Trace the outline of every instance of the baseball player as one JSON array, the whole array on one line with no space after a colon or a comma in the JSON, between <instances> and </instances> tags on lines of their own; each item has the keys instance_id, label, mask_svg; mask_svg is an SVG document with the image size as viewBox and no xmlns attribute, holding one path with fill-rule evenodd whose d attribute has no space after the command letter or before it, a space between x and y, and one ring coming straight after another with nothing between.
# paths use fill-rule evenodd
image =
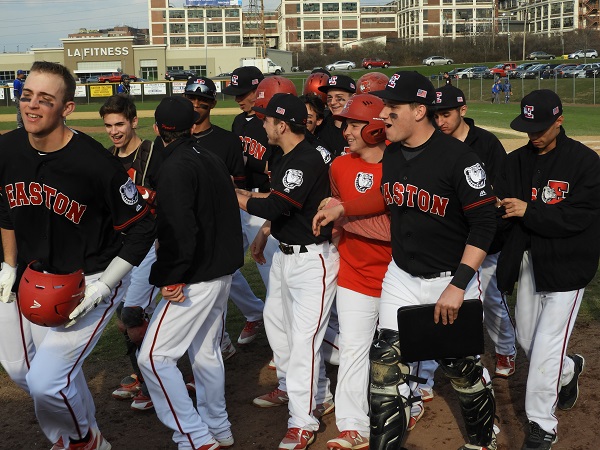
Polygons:
<instances>
[{"instance_id":1,"label":"baseball player","mask_svg":"<svg viewBox=\"0 0 600 450\"><path fill-rule=\"evenodd\" d=\"M23 122L22 115L20 109L20 98L22 94L25 76L25 70L17 70L17 75L13 83L13 90L14 100L16 107L16 119L18 128L23 127Z\"/></svg>"},{"instance_id":2,"label":"baseball player","mask_svg":"<svg viewBox=\"0 0 600 450\"><path fill-rule=\"evenodd\" d=\"M557 439L557 420L554 407L567 411L575 405L579 392L578 382L585 365L584 357L577 354L565 355L585 288L596 274L600 252L599 222L600 200L596 194L600 185L600 163L597 153L565 135L561 100L552 90L532 91L521 100L521 114L510 123L513 129L527 133L529 140L528 144L509 154L503 169L497 178L495 189L507 231L505 244L499 259L497 271L498 286L502 292L511 293L518 279L517 300L515 311L517 338L529 361L525 406L530 429L521 450L549 450Z\"/></svg>"},{"instance_id":3,"label":"baseball player","mask_svg":"<svg viewBox=\"0 0 600 450\"><path fill-rule=\"evenodd\" d=\"M153 141L143 140L135 132L138 125L137 110L132 98L126 94L118 94L108 98L99 111L104 123L105 129L113 144L108 150L118 158L142 195L152 207L155 194L158 168L162 159L162 152L153 152ZM151 315L155 306L155 297L158 293L156 288L148 282L150 268L156 259L155 247L152 246L141 264L131 270L131 281L124 297L124 301L117 309L118 324L125 337L127 352L130 357L135 376L126 376L121 382L121 386L111 394L117 399L132 399L131 408L135 411L143 411L152 409L153 405L137 364L136 352L144 336L148 321L147 317Z\"/></svg>"},{"instance_id":4,"label":"baseball player","mask_svg":"<svg viewBox=\"0 0 600 450\"><path fill-rule=\"evenodd\" d=\"M120 82L118 86L117 87L117 94L130 94L131 88L130 82L131 82L130 76L126 74L122 74L120 78Z\"/></svg>"},{"instance_id":5,"label":"baseball player","mask_svg":"<svg viewBox=\"0 0 600 450\"><path fill-rule=\"evenodd\" d=\"M500 141L491 133L475 125L472 119L465 117L467 110L466 100L463 92L458 88L451 85L445 85L436 90L436 100L434 118L437 125L443 133L452 136L468 145L473 149L483 162L489 184L493 186L498 172L502 166L506 157L506 153ZM495 345L496 355L495 376L506 378L514 374L516 354L514 327L509 314L508 306L497 286L496 275L496 267L502 244L500 236L496 237L490 248L481 266L479 274L483 294L484 322L491 338Z\"/></svg>"},{"instance_id":6,"label":"baseball player","mask_svg":"<svg viewBox=\"0 0 600 450\"><path fill-rule=\"evenodd\" d=\"M51 62L34 62L20 98L25 127L0 136L0 183L3 193L0 204L0 220L5 257L0 280L2 300L6 300L13 283L31 262L37 261L38 273L68 274L81 269L85 275L85 297L69 315L70 321L66 325L49 328L41 341L35 341L34 326L19 320L3 324L0 353L3 365L15 380L21 382L25 373L25 387L33 399L37 419L44 434L54 444L53 449L109 450L111 446L100 433L94 415L94 404L82 371L82 364L92 350L121 300L129 281L128 272L143 260L154 240L155 226L148 207L118 160L91 138L66 126L63 121L74 109L75 80L66 67ZM19 301L7 306L17 310ZM36 350L33 359L28 351L32 349ZM19 359L14 359L17 349L20 353Z\"/></svg>"},{"instance_id":7,"label":"baseball player","mask_svg":"<svg viewBox=\"0 0 600 450\"><path fill-rule=\"evenodd\" d=\"M278 93L273 96L265 108L256 108L257 112L265 115L264 126L270 144L279 146L283 152L281 160L272 170L271 192L267 194L237 190L239 206L250 213L270 221L270 229L259 235L253 243L253 255L260 260L266 241L266 232L271 232L279 242L279 250L274 254L268 288L266 307L283 310L283 329L287 337L281 342L273 341L269 321L265 321L265 329L273 352L278 373L284 373L290 414L287 433L279 445L279 450L304 449L314 441L314 433L319 429L319 422L314 414L320 367L320 349L335 291L339 259L338 251L329 242L331 238L331 226L324 228L319 236L314 236L311 229L311 220L321 200L329 195L328 165L323 159L322 154L305 140L305 128L307 113L304 103L294 95Z\"/></svg>"},{"instance_id":8,"label":"baseball player","mask_svg":"<svg viewBox=\"0 0 600 450\"><path fill-rule=\"evenodd\" d=\"M173 438L179 449L212 450L230 446L234 443L226 410L224 390L224 368L220 348L223 312L229 295L232 274L243 265L242 240L239 212L231 179L224 163L216 156L199 145L191 135L191 130L198 117L191 102L179 95L163 99L155 111L155 131L164 142L166 156L160 170L157 191L157 212L158 238L157 261L152 265L149 282L160 287L163 296L152 317L138 357L138 362L153 400L157 416L165 425L174 430ZM195 408L176 363L186 352L190 355L197 391L197 404Z\"/></svg>"},{"instance_id":9,"label":"baseball player","mask_svg":"<svg viewBox=\"0 0 600 450\"><path fill-rule=\"evenodd\" d=\"M341 112L349 98L356 93L356 83L351 77L344 75L333 75L327 81L327 85L319 86L318 90L327 94L327 106L332 115L327 118L319 130L318 135L319 139L324 143L325 147L331 151L334 158L347 152L347 143L343 135L341 128L342 121L334 119L333 116Z\"/></svg>"},{"instance_id":10,"label":"baseball player","mask_svg":"<svg viewBox=\"0 0 600 450\"><path fill-rule=\"evenodd\" d=\"M404 373L414 370L414 365L406 366L400 358L396 317L398 308L410 305L435 304L434 323L453 324L464 298L479 298L479 284L476 274L493 239L496 227L494 205L495 199L487 182L481 160L468 146L436 130L429 119L428 110L435 102L434 87L426 77L417 72L395 72L385 90L372 93L384 99L385 105L380 115L386 126L386 137L393 143L386 148L382 163L381 194L375 191L332 208L319 211L313 221L315 232L323 225L344 215L352 216L382 212L388 207L391 214L392 259L383 281L380 305L379 332L371 348L370 417L371 425L370 448L376 450L400 446L405 436L410 419L423 406L419 399L414 399ZM494 429L495 402L489 376L476 356L438 361L457 392L469 442L460 449L496 449Z\"/></svg>"},{"instance_id":11,"label":"baseball player","mask_svg":"<svg viewBox=\"0 0 600 450\"><path fill-rule=\"evenodd\" d=\"M391 249L389 232L390 222L386 213L369 219L369 223L365 226L370 233L366 236L362 230L342 228L338 246L340 262L336 300L339 325L339 340L340 360L335 398L337 426L340 432L339 436L327 442L328 449L369 449L368 387L369 373L368 355L377 324L382 281L391 258ZM381 163L385 146L385 126L378 116L383 107L383 100L368 94L359 94L348 100L343 110L333 118L344 121L342 128L350 150L349 154L336 158L331 167L330 174L332 193L335 200L344 201L358 197L379 186L381 179Z\"/></svg>"}]
</instances>

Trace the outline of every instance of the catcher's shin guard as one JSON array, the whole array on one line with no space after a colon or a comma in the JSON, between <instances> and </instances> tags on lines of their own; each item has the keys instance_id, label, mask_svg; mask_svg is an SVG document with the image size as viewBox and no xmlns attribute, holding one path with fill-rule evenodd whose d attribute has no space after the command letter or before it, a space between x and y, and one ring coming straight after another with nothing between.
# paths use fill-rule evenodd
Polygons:
<instances>
[{"instance_id":1,"label":"catcher's shin guard","mask_svg":"<svg viewBox=\"0 0 600 450\"><path fill-rule=\"evenodd\" d=\"M492 385L483 379L483 367L478 357L468 357L454 360L444 360L438 361L445 375L450 378L453 388L457 392L469 442L464 448L484 449L495 450L496 446L495 434L493 429L495 416L495 400Z\"/></svg>"},{"instance_id":2,"label":"catcher's shin guard","mask_svg":"<svg viewBox=\"0 0 600 450\"><path fill-rule=\"evenodd\" d=\"M399 395L397 387L405 382L405 378L409 373L409 367L400 361L399 338L398 332L387 329L382 329L372 344L369 355L371 367L369 402L370 410L370 450L401 450L401 445L408 426L408 422L410 415L410 406L406 398Z\"/></svg>"}]
</instances>

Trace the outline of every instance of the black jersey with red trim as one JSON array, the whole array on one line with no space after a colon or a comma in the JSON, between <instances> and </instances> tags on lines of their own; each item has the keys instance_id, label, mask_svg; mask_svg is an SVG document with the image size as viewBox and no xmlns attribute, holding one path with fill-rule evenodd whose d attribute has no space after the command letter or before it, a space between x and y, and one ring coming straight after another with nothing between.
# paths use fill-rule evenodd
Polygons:
<instances>
[{"instance_id":1,"label":"black jersey with red trim","mask_svg":"<svg viewBox=\"0 0 600 450\"><path fill-rule=\"evenodd\" d=\"M436 130L429 140L418 148L407 148L398 143L389 144L384 153L381 192L391 213L392 252L394 261L403 270L415 276L457 270L467 243L487 251L496 229L494 204L495 198L488 183L481 159L465 144ZM408 161L402 151L420 152Z\"/></svg>"},{"instance_id":2,"label":"black jersey with red trim","mask_svg":"<svg viewBox=\"0 0 600 450\"><path fill-rule=\"evenodd\" d=\"M246 113L242 113L235 117L232 126L232 132L241 139L242 145L243 153L246 158L245 170L246 176L246 189L257 189L261 192L269 192L269 178L266 172L267 164L271 157L272 150L268 142L267 134L263 127L263 121L259 119L256 115L249 115Z\"/></svg>"},{"instance_id":3,"label":"black jersey with red trim","mask_svg":"<svg viewBox=\"0 0 600 450\"><path fill-rule=\"evenodd\" d=\"M316 135L326 149L330 151L333 158L349 152L347 140L344 137L342 128L336 127L334 119L330 116L325 119L321 127L317 130Z\"/></svg>"},{"instance_id":4,"label":"black jersey with red trim","mask_svg":"<svg viewBox=\"0 0 600 450\"><path fill-rule=\"evenodd\" d=\"M469 131L464 142L472 148L481 159L485 167L488 183L493 186L496 175L500 170L507 156L505 149L499 139L492 133L482 128L476 126L474 120L466 117L463 119L469 126Z\"/></svg>"},{"instance_id":5,"label":"black jersey with red trim","mask_svg":"<svg viewBox=\"0 0 600 450\"><path fill-rule=\"evenodd\" d=\"M320 236L314 236L312 229L312 220L321 201L325 198L330 196L330 188L328 171L329 165L323 158L323 154L307 141L303 140L292 150L282 156L277 165L273 168L271 180L271 192L268 198L250 198L247 203L247 210L251 214L271 221L271 233L278 241L291 245L306 245L323 242L331 239L332 225L322 227Z\"/></svg>"},{"instance_id":6,"label":"black jersey with red trim","mask_svg":"<svg viewBox=\"0 0 600 450\"><path fill-rule=\"evenodd\" d=\"M67 145L58 151L46 153L38 151L30 145L26 131L22 128L0 136L0 185L2 192L0 203L0 227L15 230L20 268L34 260L40 261L44 269L52 273L68 273L82 268L86 274L103 271L115 256L119 256L137 266L146 255L155 238L154 220L148 213L149 209L118 159L112 155L99 143L85 134L75 131Z\"/></svg>"},{"instance_id":7,"label":"black jersey with red trim","mask_svg":"<svg viewBox=\"0 0 600 450\"><path fill-rule=\"evenodd\" d=\"M157 261L152 265L149 282L157 287L179 283L187 284L208 281L233 273L243 265L243 244L239 208L233 185L224 162L217 156L200 145L194 137L178 139L165 147L165 159L160 169L157 191L157 210L158 240Z\"/></svg>"},{"instance_id":8,"label":"black jersey with red trim","mask_svg":"<svg viewBox=\"0 0 600 450\"><path fill-rule=\"evenodd\" d=\"M243 154L242 145L239 138L233 133L215 125L211 125L209 129L194 135L200 145L213 153L223 160L237 187L242 189L246 188L246 179Z\"/></svg>"}]
</instances>

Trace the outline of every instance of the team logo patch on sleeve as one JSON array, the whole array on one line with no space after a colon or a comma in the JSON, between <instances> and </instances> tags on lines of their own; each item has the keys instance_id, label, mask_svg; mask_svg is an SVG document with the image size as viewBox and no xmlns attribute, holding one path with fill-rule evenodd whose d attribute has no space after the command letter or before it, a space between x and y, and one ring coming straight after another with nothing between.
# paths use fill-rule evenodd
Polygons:
<instances>
[{"instance_id":1,"label":"team logo patch on sleeve","mask_svg":"<svg viewBox=\"0 0 600 450\"><path fill-rule=\"evenodd\" d=\"M303 181L303 172L300 170L292 169L288 169L283 177L282 181L285 187L285 192L288 193L293 189L302 185Z\"/></svg>"},{"instance_id":2,"label":"team logo patch on sleeve","mask_svg":"<svg viewBox=\"0 0 600 450\"><path fill-rule=\"evenodd\" d=\"M327 149L322 146L318 145L320 146L317 146L317 150L320 152L323 159L326 164L329 164L331 161L331 154Z\"/></svg>"},{"instance_id":3,"label":"team logo patch on sleeve","mask_svg":"<svg viewBox=\"0 0 600 450\"><path fill-rule=\"evenodd\" d=\"M486 180L486 175L485 171L482 166L478 163L471 166L464 169L465 178L469 186L475 189L481 189L485 186Z\"/></svg>"},{"instance_id":4,"label":"team logo patch on sleeve","mask_svg":"<svg viewBox=\"0 0 600 450\"><path fill-rule=\"evenodd\" d=\"M373 186L373 174L369 173L358 172L355 181L355 187L359 193L364 193Z\"/></svg>"},{"instance_id":5,"label":"team logo patch on sleeve","mask_svg":"<svg viewBox=\"0 0 600 450\"><path fill-rule=\"evenodd\" d=\"M128 205L135 205L138 201L138 191L135 185L129 177L126 183L125 183L119 188L123 202Z\"/></svg>"}]
</instances>

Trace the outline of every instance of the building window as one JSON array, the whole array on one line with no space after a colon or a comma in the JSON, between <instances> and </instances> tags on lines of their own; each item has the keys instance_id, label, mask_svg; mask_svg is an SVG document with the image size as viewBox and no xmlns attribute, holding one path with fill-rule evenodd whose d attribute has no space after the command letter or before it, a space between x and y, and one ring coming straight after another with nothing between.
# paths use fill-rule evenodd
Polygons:
<instances>
[{"instance_id":1,"label":"building window","mask_svg":"<svg viewBox=\"0 0 600 450\"><path fill-rule=\"evenodd\" d=\"M319 12L320 10L319 4L317 3L305 3L303 7L303 11L306 12Z\"/></svg>"},{"instance_id":2,"label":"building window","mask_svg":"<svg viewBox=\"0 0 600 450\"><path fill-rule=\"evenodd\" d=\"M204 45L204 37L202 36L190 36L189 39L189 44L192 45Z\"/></svg>"},{"instance_id":3,"label":"building window","mask_svg":"<svg viewBox=\"0 0 600 450\"><path fill-rule=\"evenodd\" d=\"M313 30L311 31L305 31L304 34L304 39L307 40L319 40L321 39L321 35L320 31Z\"/></svg>"},{"instance_id":4,"label":"building window","mask_svg":"<svg viewBox=\"0 0 600 450\"><path fill-rule=\"evenodd\" d=\"M563 27L568 28L569 28L573 27L574 21L573 22L573 17L564 17L563 20Z\"/></svg>"},{"instance_id":5,"label":"building window","mask_svg":"<svg viewBox=\"0 0 600 450\"><path fill-rule=\"evenodd\" d=\"M324 3L323 6L323 12L335 12L339 11L339 4L337 3Z\"/></svg>"},{"instance_id":6,"label":"building window","mask_svg":"<svg viewBox=\"0 0 600 450\"><path fill-rule=\"evenodd\" d=\"M141 67L141 77L149 81L154 81L158 79L158 71L157 67Z\"/></svg>"},{"instance_id":7,"label":"building window","mask_svg":"<svg viewBox=\"0 0 600 450\"><path fill-rule=\"evenodd\" d=\"M324 31L323 34L323 38L326 40L338 40L339 38L339 31L337 30L333 31Z\"/></svg>"},{"instance_id":8,"label":"building window","mask_svg":"<svg viewBox=\"0 0 600 450\"><path fill-rule=\"evenodd\" d=\"M191 33L200 33L204 32L204 24L202 23L192 23L188 24L188 32Z\"/></svg>"},{"instance_id":9,"label":"building window","mask_svg":"<svg viewBox=\"0 0 600 450\"><path fill-rule=\"evenodd\" d=\"M11 81L11 82L16 78L15 73L16 72L10 71L0 71L0 80L7 81Z\"/></svg>"},{"instance_id":10,"label":"building window","mask_svg":"<svg viewBox=\"0 0 600 450\"><path fill-rule=\"evenodd\" d=\"M353 12L357 11L357 4L355 3L343 3L342 6L342 11L345 12Z\"/></svg>"},{"instance_id":11,"label":"building window","mask_svg":"<svg viewBox=\"0 0 600 450\"><path fill-rule=\"evenodd\" d=\"M173 34L181 34L185 33L185 25L182 23L173 23L169 24L170 33Z\"/></svg>"},{"instance_id":12,"label":"building window","mask_svg":"<svg viewBox=\"0 0 600 450\"><path fill-rule=\"evenodd\" d=\"M216 45L218 44L222 45L223 43L223 37L221 36L208 36L207 39L208 44Z\"/></svg>"},{"instance_id":13,"label":"building window","mask_svg":"<svg viewBox=\"0 0 600 450\"><path fill-rule=\"evenodd\" d=\"M185 45L185 37L171 37L170 40L170 45Z\"/></svg>"},{"instance_id":14,"label":"building window","mask_svg":"<svg viewBox=\"0 0 600 450\"><path fill-rule=\"evenodd\" d=\"M380 23L391 23L395 22L395 18L393 17L380 17L379 20ZM423 19L424 21L428 20L427 15L427 11L423 11Z\"/></svg>"},{"instance_id":15,"label":"building window","mask_svg":"<svg viewBox=\"0 0 600 450\"><path fill-rule=\"evenodd\" d=\"M203 18L204 14L202 9L188 9L188 18Z\"/></svg>"},{"instance_id":16,"label":"building window","mask_svg":"<svg viewBox=\"0 0 600 450\"><path fill-rule=\"evenodd\" d=\"M239 32L240 30L240 23L238 22L227 22L225 25L225 31L228 32Z\"/></svg>"},{"instance_id":17,"label":"building window","mask_svg":"<svg viewBox=\"0 0 600 450\"><path fill-rule=\"evenodd\" d=\"M209 18L221 18L222 16L221 10L216 9L208 9L210 10L206 10L206 16Z\"/></svg>"},{"instance_id":18,"label":"building window","mask_svg":"<svg viewBox=\"0 0 600 450\"><path fill-rule=\"evenodd\" d=\"M272 22L268 22L266 23L265 24L265 29L275 29L277 28L277 24Z\"/></svg>"},{"instance_id":19,"label":"building window","mask_svg":"<svg viewBox=\"0 0 600 450\"><path fill-rule=\"evenodd\" d=\"M222 33L223 29L223 24L221 23L208 23L207 26L207 31L210 33Z\"/></svg>"},{"instance_id":20,"label":"building window","mask_svg":"<svg viewBox=\"0 0 600 450\"><path fill-rule=\"evenodd\" d=\"M191 65L189 70L195 73L200 76L206 76L207 71L206 70L206 65Z\"/></svg>"},{"instance_id":21,"label":"building window","mask_svg":"<svg viewBox=\"0 0 600 450\"><path fill-rule=\"evenodd\" d=\"M167 66L167 71L171 71L184 70L184 66Z\"/></svg>"},{"instance_id":22,"label":"building window","mask_svg":"<svg viewBox=\"0 0 600 450\"><path fill-rule=\"evenodd\" d=\"M240 16L240 12L239 9L226 9L225 12L225 17L238 17Z\"/></svg>"},{"instance_id":23,"label":"building window","mask_svg":"<svg viewBox=\"0 0 600 450\"><path fill-rule=\"evenodd\" d=\"M229 44L240 44L241 40L239 35L237 36L226 36L226 43Z\"/></svg>"},{"instance_id":24,"label":"building window","mask_svg":"<svg viewBox=\"0 0 600 450\"><path fill-rule=\"evenodd\" d=\"M296 28L301 28L302 23L302 19L301 18L297 18L296 21Z\"/></svg>"},{"instance_id":25,"label":"building window","mask_svg":"<svg viewBox=\"0 0 600 450\"><path fill-rule=\"evenodd\" d=\"M370 18L362 17L361 20L362 23L376 23L377 21L377 19L375 18Z\"/></svg>"},{"instance_id":26,"label":"building window","mask_svg":"<svg viewBox=\"0 0 600 450\"><path fill-rule=\"evenodd\" d=\"M176 9L170 9L169 12L169 17L172 19L182 19L185 17L184 12L184 10Z\"/></svg>"},{"instance_id":27,"label":"building window","mask_svg":"<svg viewBox=\"0 0 600 450\"><path fill-rule=\"evenodd\" d=\"M342 38L347 39L356 39L357 37L357 30L343 30L342 33Z\"/></svg>"}]
</instances>

